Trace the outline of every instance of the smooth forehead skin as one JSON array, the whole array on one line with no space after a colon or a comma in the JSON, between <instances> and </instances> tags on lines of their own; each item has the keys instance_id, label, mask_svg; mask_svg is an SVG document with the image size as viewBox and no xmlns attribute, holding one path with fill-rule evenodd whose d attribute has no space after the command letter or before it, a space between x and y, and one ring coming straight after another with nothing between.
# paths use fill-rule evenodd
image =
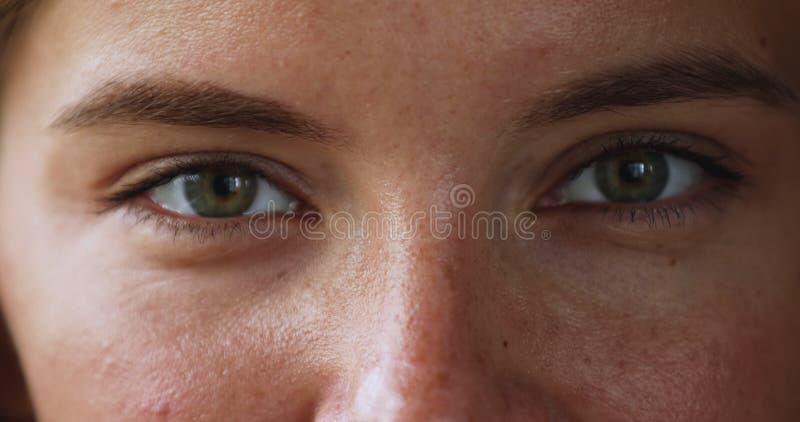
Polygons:
<instances>
[{"instance_id":1,"label":"smooth forehead skin","mask_svg":"<svg viewBox=\"0 0 800 422\"><path fill-rule=\"evenodd\" d=\"M236 1L206 5L180 1L166 3L128 2L75 5L58 2L42 13L43 29L40 44L52 46L48 53L59 52L70 56L74 65L62 71L63 86L73 91L63 95L74 96L106 79L136 72L173 75L192 80L211 80L250 93L264 94L314 111L342 125L362 125L361 130L383 130L368 127L374 120L363 116L381 116L402 109L409 119L434 113L469 113L481 116L486 99L476 93L487 93L515 104L520 88L540 93L562 80L635 57L688 47L734 48L758 61L796 61L793 55L784 52L788 38L779 32L769 37L773 16L785 15L790 6L709 2L699 5L676 2L653 2L642 8L637 2L519 2L486 4L390 2L339 3ZM80 60L74 60L75 46L80 46ZM770 48L761 48L760 42L769 38ZM721 13L725 19L708 19ZM344 82L358 79L358 84Z\"/></svg>"},{"instance_id":2,"label":"smooth forehead skin","mask_svg":"<svg viewBox=\"0 0 800 422\"><path fill-rule=\"evenodd\" d=\"M780 108L737 98L682 102L603 112L515 131L517 113L539 99L557 97L564 84L618 66L642 63L680 51L733 51L800 93L800 58L796 53L800 12L795 1L362 1L126 1L54 0L38 4L13 38L2 91L0 146L0 297L40 420L601 420L605 421L792 420L800 413L800 307L800 221L800 183L795 164L800 155L800 117L796 105ZM245 238L198 241L132 223L123 212L98 212L97 205L135 167L168 155L230 150L279 160L302 174L313 203L325 217L337 211L403 216L436 205L447 209L449 188L462 182L475 188L476 208L518 213L572 169L558 159L585 139L615 130L666 129L704 134L743 160L748 178L738 197L697 215L701 223L674 230L631 230L593 215L571 220L553 212L540 217L554 237L549 241L437 239L425 232L410 239L349 239L261 241ZM322 143L238 130L177 127L144 123L60 131L50 126L59 113L105 82L129 78L203 82L286 104L330 129L332 142Z\"/></svg>"}]
</instances>

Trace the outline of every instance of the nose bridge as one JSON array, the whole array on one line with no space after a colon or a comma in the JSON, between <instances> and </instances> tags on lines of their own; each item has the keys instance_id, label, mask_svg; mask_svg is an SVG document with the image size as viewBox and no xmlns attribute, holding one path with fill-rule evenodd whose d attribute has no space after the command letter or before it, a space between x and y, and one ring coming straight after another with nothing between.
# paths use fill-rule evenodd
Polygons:
<instances>
[{"instance_id":1,"label":"nose bridge","mask_svg":"<svg viewBox=\"0 0 800 422\"><path fill-rule=\"evenodd\" d=\"M388 262L386 288L384 296L385 306L382 313L382 325L391 338L401 343L390 350L397 358L414 363L437 365L437 359L452 363L459 346L468 341L467 333L471 325L470 307L472 287L468 278L469 264L464 258L463 242L446 239L433 239L427 234L399 246L401 252Z\"/></svg>"},{"instance_id":2,"label":"nose bridge","mask_svg":"<svg viewBox=\"0 0 800 422\"><path fill-rule=\"evenodd\" d=\"M502 340L493 338L492 323L502 311L494 308L501 302L496 289L502 289L502 281L491 277L488 270L497 266L489 261L495 254L486 252L492 245L489 240L459 235L456 228L445 230L429 215L410 223L416 226L409 236L380 236L360 240L358 262L364 269L355 281L363 295L353 320L345 323L354 328L356 336L345 343L334 385L329 387L316 415L319 420L442 420L498 420L522 409L526 420L542 420L541 406L527 391L518 389L516 377L510 377L508 361L502 354ZM437 204L439 210L451 213L449 223L457 225L461 213L469 221L475 198L463 199L451 189L434 189L430 197L417 190L409 194L386 195L380 205L384 217L401 219L420 209L430 213L431 207L420 204Z\"/></svg>"},{"instance_id":3,"label":"nose bridge","mask_svg":"<svg viewBox=\"0 0 800 422\"><path fill-rule=\"evenodd\" d=\"M480 333L472 323L472 287L469 275L473 272L467 244L456 239L440 239L433 236L426 229L413 238L401 241L385 242L373 249L371 261L382 268L375 283L382 290L375 295L381 298L369 354L363 359L351 398L353 418L359 420L423 420L433 418L448 420L463 419L478 397L484 396L480 390L488 387L480 383L487 380L478 350Z\"/></svg>"}]
</instances>

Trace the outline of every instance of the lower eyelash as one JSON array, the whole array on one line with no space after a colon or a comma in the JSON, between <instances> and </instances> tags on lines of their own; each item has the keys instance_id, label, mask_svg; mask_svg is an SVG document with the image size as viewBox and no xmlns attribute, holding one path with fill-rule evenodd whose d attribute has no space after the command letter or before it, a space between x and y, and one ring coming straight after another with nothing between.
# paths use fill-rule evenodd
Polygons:
<instances>
[{"instance_id":1,"label":"lower eyelash","mask_svg":"<svg viewBox=\"0 0 800 422\"><path fill-rule=\"evenodd\" d=\"M171 234L174 241L187 236L197 243L202 243L221 238L227 240L246 234L248 226L247 222L240 219L219 219L215 221L193 221L184 217L177 217L151 210L145 205L133 203L124 208L124 212L134 219L132 225L149 224L157 231L165 231Z\"/></svg>"},{"instance_id":2,"label":"lower eyelash","mask_svg":"<svg viewBox=\"0 0 800 422\"><path fill-rule=\"evenodd\" d=\"M723 212L725 200L740 199L739 187L738 183L723 180L714 187L701 194L696 194L692 197L678 202L650 206L640 205L622 206L611 204L602 209L605 216L612 216L622 223L629 223L634 224L642 220L647 223L649 227L654 229L663 228L671 228L675 225L680 226L684 225L688 218L697 214L698 208L705 207L717 212Z\"/></svg>"}]
</instances>

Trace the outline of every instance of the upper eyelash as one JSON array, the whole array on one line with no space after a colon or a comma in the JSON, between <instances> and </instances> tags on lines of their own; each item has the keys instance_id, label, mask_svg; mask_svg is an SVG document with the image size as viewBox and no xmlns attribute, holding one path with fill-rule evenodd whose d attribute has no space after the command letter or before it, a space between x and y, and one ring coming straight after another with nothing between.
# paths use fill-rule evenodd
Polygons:
<instances>
[{"instance_id":1,"label":"upper eyelash","mask_svg":"<svg viewBox=\"0 0 800 422\"><path fill-rule=\"evenodd\" d=\"M602 145L600 154L580 166L572 175L570 179L577 177L582 171L598 161L613 157L632 150L643 149L650 149L658 152L671 154L691 161L701 166L709 175L736 182L740 182L745 178L745 174L739 170L726 165L722 163L730 158L725 154L712 156L694 151L692 143L668 133L660 132L643 133L625 133L616 135L613 140Z\"/></svg>"},{"instance_id":2,"label":"upper eyelash","mask_svg":"<svg viewBox=\"0 0 800 422\"><path fill-rule=\"evenodd\" d=\"M154 170L152 175L140 181L123 186L121 190L106 197L102 201L112 206L124 203L154 188L169 182L177 176L211 170L224 170L237 169L247 171L270 180L268 176L254 166L226 154L213 157L173 157L168 168Z\"/></svg>"},{"instance_id":3,"label":"upper eyelash","mask_svg":"<svg viewBox=\"0 0 800 422\"><path fill-rule=\"evenodd\" d=\"M221 219L202 221L195 221L178 216L158 213L141 204L132 201L154 188L167 183L180 175L212 170L223 170L228 171L232 169L249 172L272 182L273 179L256 165L229 153L223 153L206 156L181 156L168 158L169 164L152 170L150 175L142 180L122 186L119 191L100 200L106 205L99 213L104 213L124 206L125 212L130 214L135 220L134 224L148 223L160 230L167 230L175 240L180 236L190 236L196 243L203 243L221 237L229 239L246 232L247 224L235 219Z\"/></svg>"}]
</instances>

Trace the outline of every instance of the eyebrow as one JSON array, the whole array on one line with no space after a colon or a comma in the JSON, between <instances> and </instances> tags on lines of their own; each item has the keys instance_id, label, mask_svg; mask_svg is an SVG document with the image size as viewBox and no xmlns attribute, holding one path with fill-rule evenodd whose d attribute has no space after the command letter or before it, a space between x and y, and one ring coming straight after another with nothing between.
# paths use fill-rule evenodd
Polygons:
<instances>
[{"instance_id":1,"label":"eyebrow","mask_svg":"<svg viewBox=\"0 0 800 422\"><path fill-rule=\"evenodd\" d=\"M52 128L68 130L86 128L106 124L125 124L158 123L183 126L198 126L216 128L239 128L305 138L326 143L332 132L320 123L293 110L289 107L276 101L246 95L206 82L190 82L167 78L145 78L141 79L120 79L107 82L91 92L85 97L61 112L51 125Z\"/></svg>"},{"instance_id":2,"label":"eyebrow","mask_svg":"<svg viewBox=\"0 0 800 422\"><path fill-rule=\"evenodd\" d=\"M551 90L526 111L519 120L523 127L539 126L591 113L614 110L619 108L712 99L743 98L753 99L769 106L781 106L797 102L798 97L789 87L768 73L733 53L700 51L696 52L683 51L673 55L661 57L641 64L627 65L600 72Z\"/></svg>"},{"instance_id":3,"label":"eyebrow","mask_svg":"<svg viewBox=\"0 0 800 422\"><path fill-rule=\"evenodd\" d=\"M798 97L789 87L768 73L731 52L690 52L685 51L640 64L628 65L599 72L550 90L542 96L516 120L522 128L534 127L597 112L665 103L720 98L750 98L771 106L779 106L798 102ZM50 127L62 129L77 129L106 124L160 123L184 126L199 126L215 128L241 128L299 137L326 143L331 137L331 130L312 118L303 115L276 101L246 95L206 82L189 82L176 79L151 77L140 79L131 78L111 80L59 114Z\"/></svg>"}]
</instances>

